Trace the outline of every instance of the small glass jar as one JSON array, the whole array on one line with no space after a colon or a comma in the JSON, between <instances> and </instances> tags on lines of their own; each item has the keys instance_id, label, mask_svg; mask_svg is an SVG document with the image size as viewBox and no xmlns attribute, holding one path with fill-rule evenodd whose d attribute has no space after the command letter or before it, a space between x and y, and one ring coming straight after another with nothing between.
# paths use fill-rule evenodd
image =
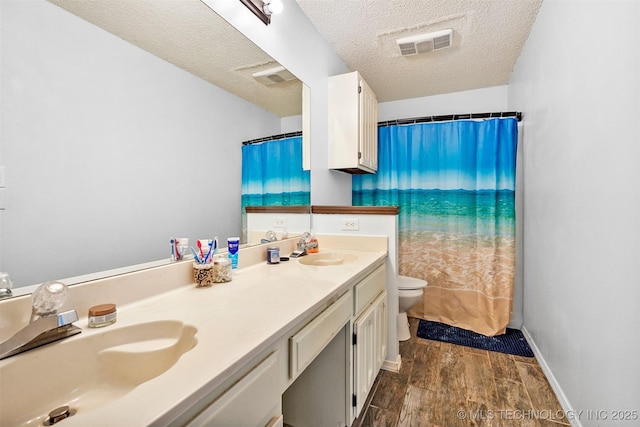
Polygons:
<instances>
[{"instance_id":1,"label":"small glass jar","mask_svg":"<svg viewBox=\"0 0 640 427\"><path fill-rule=\"evenodd\" d=\"M213 272L214 266L210 263L204 264L193 262L193 277L196 287L208 287L215 283L213 276L214 276Z\"/></svg>"},{"instance_id":2,"label":"small glass jar","mask_svg":"<svg viewBox=\"0 0 640 427\"><path fill-rule=\"evenodd\" d=\"M116 304L103 304L90 307L88 311L88 326L94 328L102 327L110 325L116 322L117 318Z\"/></svg>"},{"instance_id":3,"label":"small glass jar","mask_svg":"<svg viewBox=\"0 0 640 427\"><path fill-rule=\"evenodd\" d=\"M214 283L221 283L230 282L232 279L232 269L231 260L224 256L215 256L212 261L212 274Z\"/></svg>"},{"instance_id":4,"label":"small glass jar","mask_svg":"<svg viewBox=\"0 0 640 427\"><path fill-rule=\"evenodd\" d=\"M277 264L280 262L280 258L279 249L278 247L268 247L267 250L267 263L270 264Z\"/></svg>"}]
</instances>

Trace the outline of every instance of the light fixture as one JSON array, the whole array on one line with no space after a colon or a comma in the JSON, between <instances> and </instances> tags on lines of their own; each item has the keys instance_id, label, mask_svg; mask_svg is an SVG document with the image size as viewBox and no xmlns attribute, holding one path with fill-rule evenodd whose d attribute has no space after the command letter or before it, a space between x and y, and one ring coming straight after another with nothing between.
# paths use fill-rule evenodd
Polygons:
<instances>
[{"instance_id":1,"label":"light fixture","mask_svg":"<svg viewBox=\"0 0 640 427\"><path fill-rule=\"evenodd\" d=\"M264 3L263 10L266 15L278 14L282 12L283 8L283 4L281 0L264 0Z\"/></svg>"},{"instance_id":2,"label":"light fixture","mask_svg":"<svg viewBox=\"0 0 640 427\"><path fill-rule=\"evenodd\" d=\"M283 9L283 5L282 0L239 0L266 25L269 25L271 20L271 15L275 14L279 14Z\"/></svg>"},{"instance_id":3,"label":"light fixture","mask_svg":"<svg viewBox=\"0 0 640 427\"><path fill-rule=\"evenodd\" d=\"M278 66L257 72L253 73L252 77L261 83L266 85L270 85L289 81L297 79L295 75L294 75L282 66L278 65Z\"/></svg>"}]
</instances>

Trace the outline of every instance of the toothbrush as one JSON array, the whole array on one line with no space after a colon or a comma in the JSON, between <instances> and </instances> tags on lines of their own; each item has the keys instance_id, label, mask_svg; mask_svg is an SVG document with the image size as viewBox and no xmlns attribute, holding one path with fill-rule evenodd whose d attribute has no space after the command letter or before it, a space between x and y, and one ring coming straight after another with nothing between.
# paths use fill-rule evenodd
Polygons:
<instances>
[{"instance_id":1,"label":"toothbrush","mask_svg":"<svg viewBox=\"0 0 640 427\"><path fill-rule=\"evenodd\" d=\"M190 247L192 253L194 257L194 258L198 264L202 264L202 262L200 258L197 254L193 247Z\"/></svg>"},{"instance_id":2,"label":"toothbrush","mask_svg":"<svg viewBox=\"0 0 640 427\"><path fill-rule=\"evenodd\" d=\"M174 238L173 241L173 249L175 253L175 258L178 262L179 261L181 260L179 248L179 240L178 238Z\"/></svg>"},{"instance_id":3,"label":"toothbrush","mask_svg":"<svg viewBox=\"0 0 640 427\"><path fill-rule=\"evenodd\" d=\"M201 240L198 240L197 243L198 249L199 247L200 257L203 258L204 258L204 255L202 251L202 247Z\"/></svg>"},{"instance_id":4,"label":"toothbrush","mask_svg":"<svg viewBox=\"0 0 640 427\"><path fill-rule=\"evenodd\" d=\"M210 240L209 243L209 250L205 259L204 262L206 264L212 255L212 248L214 245L214 240Z\"/></svg>"},{"instance_id":5,"label":"toothbrush","mask_svg":"<svg viewBox=\"0 0 640 427\"><path fill-rule=\"evenodd\" d=\"M175 255L175 244L174 239L172 239L170 240L171 248L171 256L172 260L176 260Z\"/></svg>"}]
</instances>

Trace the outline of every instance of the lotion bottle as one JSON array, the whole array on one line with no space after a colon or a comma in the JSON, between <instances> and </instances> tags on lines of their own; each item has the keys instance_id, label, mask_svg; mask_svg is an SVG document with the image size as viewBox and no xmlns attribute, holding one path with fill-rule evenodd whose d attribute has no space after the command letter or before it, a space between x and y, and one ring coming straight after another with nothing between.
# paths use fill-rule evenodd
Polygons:
<instances>
[{"instance_id":1,"label":"lotion bottle","mask_svg":"<svg viewBox=\"0 0 640 427\"><path fill-rule=\"evenodd\" d=\"M311 234L310 239L308 246L307 252L310 253L318 253L319 251L319 246L317 238L316 238L314 230L311 230Z\"/></svg>"}]
</instances>

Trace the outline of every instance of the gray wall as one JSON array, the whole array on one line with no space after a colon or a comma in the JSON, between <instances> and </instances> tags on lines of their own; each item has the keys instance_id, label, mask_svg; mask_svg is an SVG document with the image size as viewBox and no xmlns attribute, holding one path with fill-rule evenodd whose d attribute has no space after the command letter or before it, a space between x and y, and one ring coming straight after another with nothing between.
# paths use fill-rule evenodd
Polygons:
<instances>
[{"instance_id":1,"label":"gray wall","mask_svg":"<svg viewBox=\"0 0 640 427\"><path fill-rule=\"evenodd\" d=\"M592 413L575 414L575 425L638 425L638 420L623 422L614 420L614 410L640 410L640 229L640 2L586 2L545 0L509 84L509 107L524 112L524 326L541 355L541 362L565 407L578 411L606 411L607 420L596 420Z\"/></svg>"}]
</instances>

